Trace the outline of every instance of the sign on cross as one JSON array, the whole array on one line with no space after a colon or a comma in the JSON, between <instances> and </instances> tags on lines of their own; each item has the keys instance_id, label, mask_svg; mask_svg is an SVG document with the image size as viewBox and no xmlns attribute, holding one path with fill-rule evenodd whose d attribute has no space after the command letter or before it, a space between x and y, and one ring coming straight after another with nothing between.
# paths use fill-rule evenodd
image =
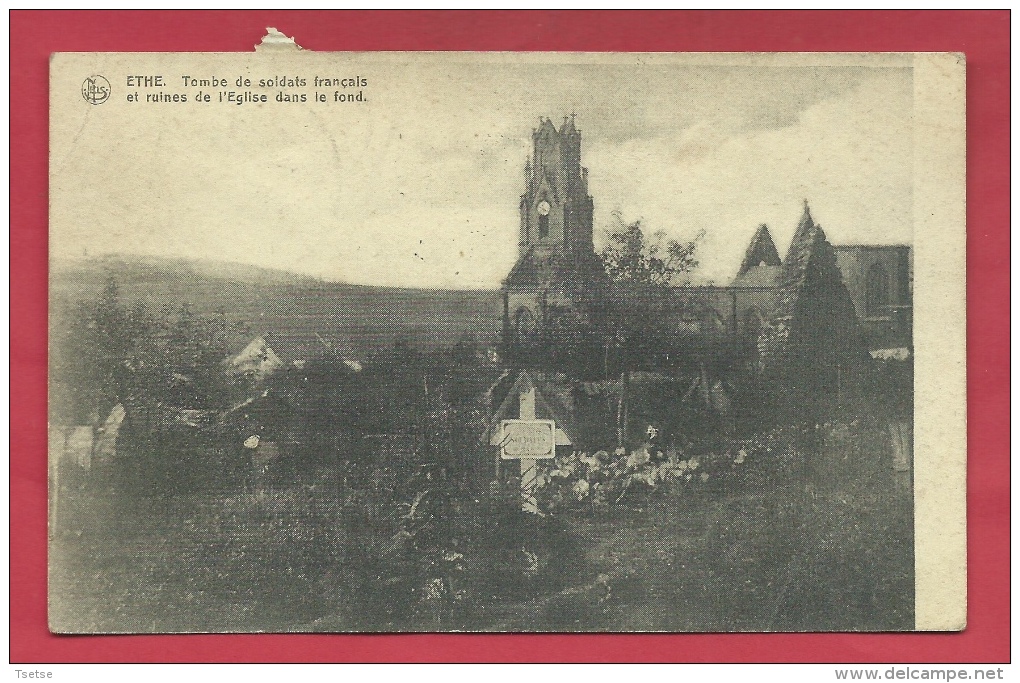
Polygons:
<instances>
[{"instance_id":1,"label":"sign on cross","mask_svg":"<svg viewBox=\"0 0 1020 683\"><path fill-rule=\"evenodd\" d=\"M500 441L502 459L543 459L555 457L555 423L551 420L536 420L518 419L518 420L502 420L502 432Z\"/></svg>"}]
</instances>

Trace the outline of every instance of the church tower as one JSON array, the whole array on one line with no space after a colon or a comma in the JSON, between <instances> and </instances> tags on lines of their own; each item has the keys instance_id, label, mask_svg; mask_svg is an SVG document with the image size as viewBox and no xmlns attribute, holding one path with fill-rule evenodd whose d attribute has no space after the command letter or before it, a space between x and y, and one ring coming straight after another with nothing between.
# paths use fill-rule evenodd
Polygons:
<instances>
[{"instance_id":1,"label":"church tower","mask_svg":"<svg viewBox=\"0 0 1020 683\"><path fill-rule=\"evenodd\" d=\"M519 199L520 226L517 261L503 283L503 344L512 363L532 367L558 367L565 354L580 355L581 349L560 349L562 331L592 324L605 295L607 276L593 245L593 198L588 194L587 169L581 166L581 134L572 116L565 117L559 129L546 117L532 133L533 150L525 165L525 190Z\"/></svg>"},{"instance_id":2,"label":"church tower","mask_svg":"<svg viewBox=\"0 0 1020 683\"><path fill-rule=\"evenodd\" d=\"M539 127L533 130L533 152L525 167L525 191L520 198L520 219L519 256L523 256L532 248L542 252L557 251L570 252L593 251L593 199L588 194L587 169L581 166L581 132L575 128L574 115L565 117L559 131L550 119L542 119Z\"/></svg>"}]
</instances>

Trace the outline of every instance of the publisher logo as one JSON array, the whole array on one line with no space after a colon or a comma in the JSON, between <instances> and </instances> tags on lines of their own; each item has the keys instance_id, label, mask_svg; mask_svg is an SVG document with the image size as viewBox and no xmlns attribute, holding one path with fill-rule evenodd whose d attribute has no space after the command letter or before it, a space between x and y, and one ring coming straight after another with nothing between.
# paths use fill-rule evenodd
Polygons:
<instances>
[{"instance_id":1,"label":"publisher logo","mask_svg":"<svg viewBox=\"0 0 1020 683\"><path fill-rule=\"evenodd\" d=\"M91 104L98 105L107 101L111 93L111 86L108 80L102 75L92 75L85 79L82 85L82 95L85 100Z\"/></svg>"}]
</instances>

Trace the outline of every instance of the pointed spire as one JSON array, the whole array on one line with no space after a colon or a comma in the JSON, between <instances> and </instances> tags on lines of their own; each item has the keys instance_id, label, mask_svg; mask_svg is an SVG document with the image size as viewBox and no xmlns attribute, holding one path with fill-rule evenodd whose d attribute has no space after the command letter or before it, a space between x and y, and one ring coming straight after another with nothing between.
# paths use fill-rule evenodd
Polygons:
<instances>
[{"instance_id":1,"label":"pointed spire","mask_svg":"<svg viewBox=\"0 0 1020 683\"><path fill-rule=\"evenodd\" d=\"M563 124L560 131L561 135L574 135L578 132L575 127L575 114L571 114L569 117L565 116L563 118Z\"/></svg>"},{"instance_id":2,"label":"pointed spire","mask_svg":"<svg viewBox=\"0 0 1020 683\"><path fill-rule=\"evenodd\" d=\"M813 362L817 369L823 366L830 368L842 358L856 362L864 351L860 341L853 304L836 261L836 253L820 225L814 222L807 201L795 235L785 258L779 280L780 292L774 313L774 319L784 321L787 331L784 353L793 353L801 364L807 365L809 371Z\"/></svg>"},{"instance_id":3,"label":"pointed spire","mask_svg":"<svg viewBox=\"0 0 1020 683\"><path fill-rule=\"evenodd\" d=\"M787 254L786 261L790 261L795 252L801 249L807 248L814 238L814 232L818 229L811 215L808 200L804 199L804 210Z\"/></svg>"},{"instance_id":4,"label":"pointed spire","mask_svg":"<svg viewBox=\"0 0 1020 683\"><path fill-rule=\"evenodd\" d=\"M782 262L767 225L763 223L757 229L746 251L744 259L738 272L738 277L744 274L753 268L760 265L773 266L780 266Z\"/></svg>"},{"instance_id":5,"label":"pointed spire","mask_svg":"<svg viewBox=\"0 0 1020 683\"><path fill-rule=\"evenodd\" d=\"M810 210L808 199L805 198L803 201L804 210L800 221L799 228L807 223L813 225L813 220L811 215Z\"/></svg>"},{"instance_id":6,"label":"pointed spire","mask_svg":"<svg viewBox=\"0 0 1020 683\"><path fill-rule=\"evenodd\" d=\"M554 134L558 132L550 117L548 118L540 117L542 122L539 129L539 133L543 133L550 132Z\"/></svg>"},{"instance_id":7,"label":"pointed spire","mask_svg":"<svg viewBox=\"0 0 1020 683\"><path fill-rule=\"evenodd\" d=\"M841 281L841 275L836 265L834 251L820 225L814 222L806 202L804 212L783 263L783 281L786 286L802 284L810 267L837 282Z\"/></svg>"}]
</instances>

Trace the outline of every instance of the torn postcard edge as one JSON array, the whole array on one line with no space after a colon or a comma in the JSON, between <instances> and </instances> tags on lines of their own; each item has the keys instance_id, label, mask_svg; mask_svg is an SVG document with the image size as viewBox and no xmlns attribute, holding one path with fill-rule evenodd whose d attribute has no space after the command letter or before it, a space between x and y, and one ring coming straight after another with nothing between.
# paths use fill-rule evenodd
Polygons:
<instances>
[{"instance_id":1,"label":"torn postcard edge","mask_svg":"<svg viewBox=\"0 0 1020 683\"><path fill-rule=\"evenodd\" d=\"M267 54L270 53L291 53L304 50L304 48L296 43L296 38L287 36L274 27L267 27L266 33L258 44L254 46L257 53Z\"/></svg>"}]
</instances>

